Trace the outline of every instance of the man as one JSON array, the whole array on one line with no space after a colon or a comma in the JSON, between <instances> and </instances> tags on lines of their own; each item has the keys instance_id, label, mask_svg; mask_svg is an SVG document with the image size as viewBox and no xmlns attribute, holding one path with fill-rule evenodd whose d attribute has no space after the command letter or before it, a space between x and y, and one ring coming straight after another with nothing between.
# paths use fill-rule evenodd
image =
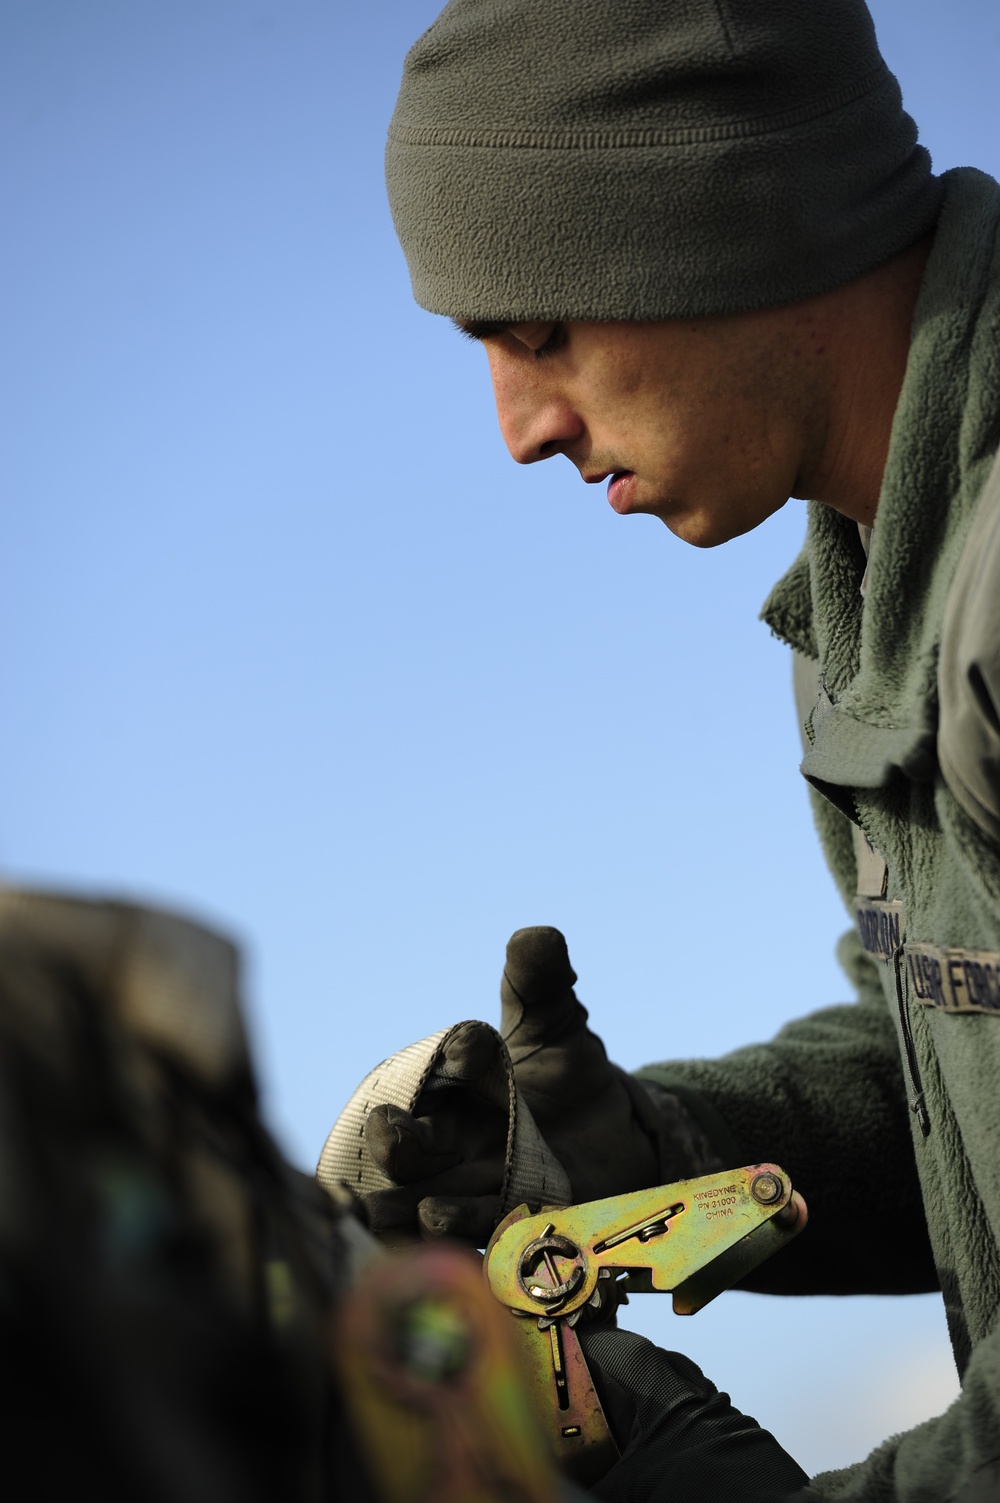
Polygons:
<instances>
[{"instance_id":1,"label":"man","mask_svg":"<svg viewBox=\"0 0 1000 1503\"><path fill-rule=\"evenodd\" d=\"M826 1499L982 1499L1000 1496L1000 680L1000 477L989 478L1000 435L1000 188L971 169L934 179L860 0L617 0L454 0L409 54L386 154L390 199L418 301L485 345L503 436L519 463L565 455L620 513L652 512L687 542L710 547L755 526L793 495L811 501L807 546L765 605L765 619L794 649L807 775L826 855L855 923L840 952L859 999L792 1022L771 1043L712 1061L659 1063L632 1080L609 1064L577 1001L561 935L522 930L508 950L503 1025L521 1091L579 1200L759 1158L782 1162L811 1206L810 1230L751 1283L770 1292L901 1292L942 1289L964 1393L948 1413L890 1442L858 1466L814 1480L802 1495ZM790 1497L805 1481L766 1437L749 1448L770 1460L725 1470L746 1440L713 1431L714 1390L677 1360L605 1334L593 1350L630 1447L599 1490L605 1497ZM394 1184L367 1197L372 1222L484 1240L497 1214L504 1142L479 1093L475 1047L459 1033L448 1045L449 1090L369 1113L367 1150ZM849 1210L875 1165L884 1191L877 1218Z\"/></svg>"}]
</instances>

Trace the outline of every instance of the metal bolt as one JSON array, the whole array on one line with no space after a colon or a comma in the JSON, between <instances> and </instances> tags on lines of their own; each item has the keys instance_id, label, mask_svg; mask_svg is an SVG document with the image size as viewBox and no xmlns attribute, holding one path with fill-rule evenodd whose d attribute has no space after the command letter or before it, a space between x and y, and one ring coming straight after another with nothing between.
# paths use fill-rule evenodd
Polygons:
<instances>
[{"instance_id":1,"label":"metal bolt","mask_svg":"<svg viewBox=\"0 0 1000 1503\"><path fill-rule=\"evenodd\" d=\"M750 1185L750 1193L757 1202L763 1205L770 1205L781 1199L785 1189L780 1179L772 1173L764 1172L754 1177Z\"/></svg>"},{"instance_id":2,"label":"metal bolt","mask_svg":"<svg viewBox=\"0 0 1000 1503\"><path fill-rule=\"evenodd\" d=\"M548 1306L563 1303L579 1286L586 1275L585 1261L578 1246L565 1236L553 1235L551 1226L545 1228L542 1236L528 1245L521 1254L516 1277L520 1288L532 1299ZM549 1284L541 1282L536 1276L543 1268L548 1277Z\"/></svg>"}]
</instances>

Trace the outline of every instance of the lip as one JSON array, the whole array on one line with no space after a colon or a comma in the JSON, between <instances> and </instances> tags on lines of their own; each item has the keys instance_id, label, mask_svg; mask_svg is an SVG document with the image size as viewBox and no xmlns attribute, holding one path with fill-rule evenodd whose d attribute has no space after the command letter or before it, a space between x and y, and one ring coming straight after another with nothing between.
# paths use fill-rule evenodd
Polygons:
<instances>
[{"instance_id":1,"label":"lip","mask_svg":"<svg viewBox=\"0 0 1000 1503\"><path fill-rule=\"evenodd\" d=\"M607 498L612 508L620 515L628 513L631 509L632 495L634 491L636 478L634 472L627 470L615 471L610 477L607 492Z\"/></svg>"}]
</instances>

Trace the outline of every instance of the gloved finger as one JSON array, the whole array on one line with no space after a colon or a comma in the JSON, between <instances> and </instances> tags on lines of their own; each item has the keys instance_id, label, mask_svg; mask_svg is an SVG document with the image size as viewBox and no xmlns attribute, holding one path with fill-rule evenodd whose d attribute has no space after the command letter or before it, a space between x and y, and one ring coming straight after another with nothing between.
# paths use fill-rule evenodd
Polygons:
<instances>
[{"instance_id":1,"label":"gloved finger","mask_svg":"<svg viewBox=\"0 0 1000 1503\"><path fill-rule=\"evenodd\" d=\"M501 1031L515 1066L517 1082L544 1133L548 1133L551 1118L561 1122L568 1107L583 1107L589 1115L597 1111L596 1102L603 1093L619 1094L618 1073L608 1060L602 1040L588 1028L588 1015L572 988L577 976L571 966L564 936L554 928L544 926L516 931L508 943L506 965L501 985L502 1013Z\"/></svg>"},{"instance_id":2,"label":"gloved finger","mask_svg":"<svg viewBox=\"0 0 1000 1503\"><path fill-rule=\"evenodd\" d=\"M361 1198L369 1229L376 1234L389 1231L407 1232L415 1236L419 1234L418 1208L420 1196L419 1192L408 1186L366 1192Z\"/></svg>"},{"instance_id":3,"label":"gloved finger","mask_svg":"<svg viewBox=\"0 0 1000 1503\"><path fill-rule=\"evenodd\" d=\"M732 1405L727 1394L720 1393L695 1364L680 1354L662 1350L632 1333L596 1328L589 1332L581 1327L578 1332L602 1403L618 1442L626 1441L621 1459L593 1489L607 1503L706 1503L723 1497L733 1503L776 1503L790 1498L808 1483L806 1474L770 1434Z\"/></svg>"},{"instance_id":4,"label":"gloved finger","mask_svg":"<svg viewBox=\"0 0 1000 1503\"><path fill-rule=\"evenodd\" d=\"M395 1231L434 1238L449 1237L477 1247L484 1247L500 1218L500 1201L497 1193L463 1195L459 1192L428 1196L425 1185L394 1187L368 1192L361 1198L369 1229L376 1233Z\"/></svg>"},{"instance_id":5,"label":"gloved finger","mask_svg":"<svg viewBox=\"0 0 1000 1503\"><path fill-rule=\"evenodd\" d=\"M480 1248L485 1246L500 1218L500 1203L498 1194L470 1195L422 1196L419 1187L401 1186L366 1193L362 1198L365 1214L370 1230L375 1233L400 1232L432 1238L447 1237Z\"/></svg>"},{"instance_id":6,"label":"gloved finger","mask_svg":"<svg viewBox=\"0 0 1000 1503\"><path fill-rule=\"evenodd\" d=\"M692 1399L703 1399L715 1389L697 1366L681 1354L660 1349L645 1338L616 1328L585 1327L581 1325L577 1332L613 1434L620 1449L625 1450L630 1440Z\"/></svg>"},{"instance_id":7,"label":"gloved finger","mask_svg":"<svg viewBox=\"0 0 1000 1503\"><path fill-rule=\"evenodd\" d=\"M496 1069L496 1053L495 1036L480 1025L471 1023L453 1030L435 1069L435 1088L443 1081L472 1085Z\"/></svg>"},{"instance_id":8,"label":"gloved finger","mask_svg":"<svg viewBox=\"0 0 1000 1503\"><path fill-rule=\"evenodd\" d=\"M501 1032L515 1061L537 1048L554 1041L567 1028L579 1023L579 1013L586 1017L572 990L577 978L570 963L565 938L559 930L549 926L537 926L517 930L507 944L506 962L501 984Z\"/></svg>"},{"instance_id":9,"label":"gloved finger","mask_svg":"<svg viewBox=\"0 0 1000 1503\"><path fill-rule=\"evenodd\" d=\"M447 1237L468 1243L477 1248L484 1248L500 1219L500 1198L496 1193L473 1197L428 1197L419 1202L418 1219L421 1230L428 1238Z\"/></svg>"},{"instance_id":10,"label":"gloved finger","mask_svg":"<svg viewBox=\"0 0 1000 1503\"><path fill-rule=\"evenodd\" d=\"M405 1187L416 1201L429 1195L458 1196L498 1194L503 1181L506 1146L506 1123L495 1105L481 1100L461 1086L433 1093L440 1109L419 1118L394 1105L382 1103L372 1108L364 1125L364 1142L373 1163L399 1187Z\"/></svg>"},{"instance_id":11,"label":"gloved finger","mask_svg":"<svg viewBox=\"0 0 1000 1503\"><path fill-rule=\"evenodd\" d=\"M398 1185L424 1181L460 1163L464 1153L458 1145L458 1125L454 1117L444 1112L428 1117L417 1117L392 1104L378 1104L369 1113L364 1126L364 1143L373 1163Z\"/></svg>"}]
</instances>

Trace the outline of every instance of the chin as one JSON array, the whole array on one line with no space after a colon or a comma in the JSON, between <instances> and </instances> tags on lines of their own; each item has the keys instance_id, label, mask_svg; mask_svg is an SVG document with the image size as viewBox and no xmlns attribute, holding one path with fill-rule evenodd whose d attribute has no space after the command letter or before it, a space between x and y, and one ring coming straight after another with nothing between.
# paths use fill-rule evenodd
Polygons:
<instances>
[{"instance_id":1,"label":"chin","mask_svg":"<svg viewBox=\"0 0 1000 1503\"><path fill-rule=\"evenodd\" d=\"M709 549L719 546L747 529L735 529L723 526L717 518L702 516L672 516L660 518L671 532L680 540L698 549Z\"/></svg>"},{"instance_id":2,"label":"chin","mask_svg":"<svg viewBox=\"0 0 1000 1503\"><path fill-rule=\"evenodd\" d=\"M700 549L712 549L752 531L780 509L780 505L758 508L743 512L732 511L721 514L705 511L690 513L669 513L661 517L667 527L682 541Z\"/></svg>"}]
</instances>

